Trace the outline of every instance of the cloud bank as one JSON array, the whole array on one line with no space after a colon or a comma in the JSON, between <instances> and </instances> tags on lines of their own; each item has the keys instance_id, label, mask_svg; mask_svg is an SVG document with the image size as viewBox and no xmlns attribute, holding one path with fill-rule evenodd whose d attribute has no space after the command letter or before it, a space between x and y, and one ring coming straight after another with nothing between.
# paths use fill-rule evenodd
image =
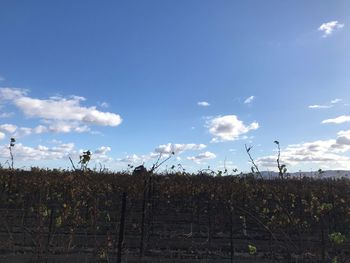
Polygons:
<instances>
[{"instance_id":1,"label":"cloud bank","mask_svg":"<svg viewBox=\"0 0 350 263\"><path fill-rule=\"evenodd\" d=\"M350 169L350 157L343 154L350 151L350 130L345 130L337 133L336 139L324 140L320 140L298 144L291 144L281 151L281 162L288 166L307 165L316 165L320 168L335 169ZM276 160L276 155L262 157L257 159L257 163L265 168L274 169L277 167Z\"/></svg>"}]
</instances>

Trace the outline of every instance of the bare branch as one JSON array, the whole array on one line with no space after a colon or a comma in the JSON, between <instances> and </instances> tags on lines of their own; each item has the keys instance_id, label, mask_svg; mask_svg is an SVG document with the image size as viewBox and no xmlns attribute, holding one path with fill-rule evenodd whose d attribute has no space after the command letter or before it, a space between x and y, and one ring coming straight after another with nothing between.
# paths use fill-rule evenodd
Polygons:
<instances>
[{"instance_id":1,"label":"bare branch","mask_svg":"<svg viewBox=\"0 0 350 263\"><path fill-rule=\"evenodd\" d=\"M252 157L250 153L250 151L253 147L254 146L247 147L246 143L245 145L245 148L248 155L250 159L250 161L253 165L253 168L254 166L256 173L261 177L259 178L264 179L257 165Z\"/></svg>"},{"instance_id":2,"label":"bare branch","mask_svg":"<svg viewBox=\"0 0 350 263\"><path fill-rule=\"evenodd\" d=\"M69 155L69 159L74 170L76 171L77 170L70 156Z\"/></svg>"}]
</instances>

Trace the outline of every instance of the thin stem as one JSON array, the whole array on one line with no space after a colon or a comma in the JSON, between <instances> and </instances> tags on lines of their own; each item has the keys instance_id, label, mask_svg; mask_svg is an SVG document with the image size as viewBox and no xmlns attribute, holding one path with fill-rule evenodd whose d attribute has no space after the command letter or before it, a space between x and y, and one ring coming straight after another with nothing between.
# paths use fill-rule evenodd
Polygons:
<instances>
[{"instance_id":1,"label":"thin stem","mask_svg":"<svg viewBox=\"0 0 350 263\"><path fill-rule=\"evenodd\" d=\"M76 168L70 156L69 155L69 159L74 170L76 170Z\"/></svg>"},{"instance_id":2,"label":"thin stem","mask_svg":"<svg viewBox=\"0 0 350 263\"><path fill-rule=\"evenodd\" d=\"M281 165L280 164L280 147L279 143L276 143L278 148L278 151L277 164L279 171L279 175L282 180L284 179L283 177L283 173L282 169L283 169Z\"/></svg>"},{"instance_id":3,"label":"thin stem","mask_svg":"<svg viewBox=\"0 0 350 263\"><path fill-rule=\"evenodd\" d=\"M264 179L257 165L252 157L250 153L251 148L252 150L252 145L251 147L247 147L246 143L245 145L245 148L247 153L249 157L251 162L253 165L255 169L257 174L259 175L261 179Z\"/></svg>"},{"instance_id":4,"label":"thin stem","mask_svg":"<svg viewBox=\"0 0 350 263\"><path fill-rule=\"evenodd\" d=\"M10 155L11 159L11 168L13 171L14 167L14 160L12 150L12 146L9 146Z\"/></svg>"}]
</instances>

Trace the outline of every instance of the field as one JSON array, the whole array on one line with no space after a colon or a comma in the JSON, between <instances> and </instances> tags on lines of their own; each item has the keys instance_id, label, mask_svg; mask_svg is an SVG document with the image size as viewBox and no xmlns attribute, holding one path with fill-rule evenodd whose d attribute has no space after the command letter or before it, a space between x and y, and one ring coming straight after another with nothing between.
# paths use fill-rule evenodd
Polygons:
<instances>
[{"instance_id":1,"label":"field","mask_svg":"<svg viewBox=\"0 0 350 263\"><path fill-rule=\"evenodd\" d=\"M279 178L267 180L257 178L252 174L236 176L212 176L206 173L190 174L182 173L154 174L143 171L135 173L113 173L86 171L41 170L34 168L30 171L7 169L0 169L0 262L221 262L350 262L350 180L346 179Z\"/></svg>"}]
</instances>

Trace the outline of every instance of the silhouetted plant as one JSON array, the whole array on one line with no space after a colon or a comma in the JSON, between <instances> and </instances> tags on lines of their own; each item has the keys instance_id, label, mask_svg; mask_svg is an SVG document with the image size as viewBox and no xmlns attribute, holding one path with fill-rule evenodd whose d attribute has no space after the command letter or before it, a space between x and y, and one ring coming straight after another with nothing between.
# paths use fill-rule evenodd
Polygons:
<instances>
[{"instance_id":1,"label":"silhouetted plant","mask_svg":"<svg viewBox=\"0 0 350 263\"><path fill-rule=\"evenodd\" d=\"M247 147L246 143L245 145L246 153L248 154L251 164L252 162L252 166L251 168L252 174L258 174L258 176L262 179L263 179L262 175L257 165L252 157L250 152L253 147L254 146Z\"/></svg>"},{"instance_id":2,"label":"silhouetted plant","mask_svg":"<svg viewBox=\"0 0 350 263\"><path fill-rule=\"evenodd\" d=\"M279 171L279 177L282 179L284 179L284 175L286 174L287 170L286 165L284 164L281 165L280 162L280 145L279 141L275 140L274 142L277 146L278 150L277 162L277 166Z\"/></svg>"},{"instance_id":3,"label":"silhouetted plant","mask_svg":"<svg viewBox=\"0 0 350 263\"><path fill-rule=\"evenodd\" d=\"M80 155L80 159L79 163L81 164L81 168L82 170L86 170L88 164L91 159L91 153L88 149L88 151L84 151L82 155Z\"/></svg>"}]
</instances>

